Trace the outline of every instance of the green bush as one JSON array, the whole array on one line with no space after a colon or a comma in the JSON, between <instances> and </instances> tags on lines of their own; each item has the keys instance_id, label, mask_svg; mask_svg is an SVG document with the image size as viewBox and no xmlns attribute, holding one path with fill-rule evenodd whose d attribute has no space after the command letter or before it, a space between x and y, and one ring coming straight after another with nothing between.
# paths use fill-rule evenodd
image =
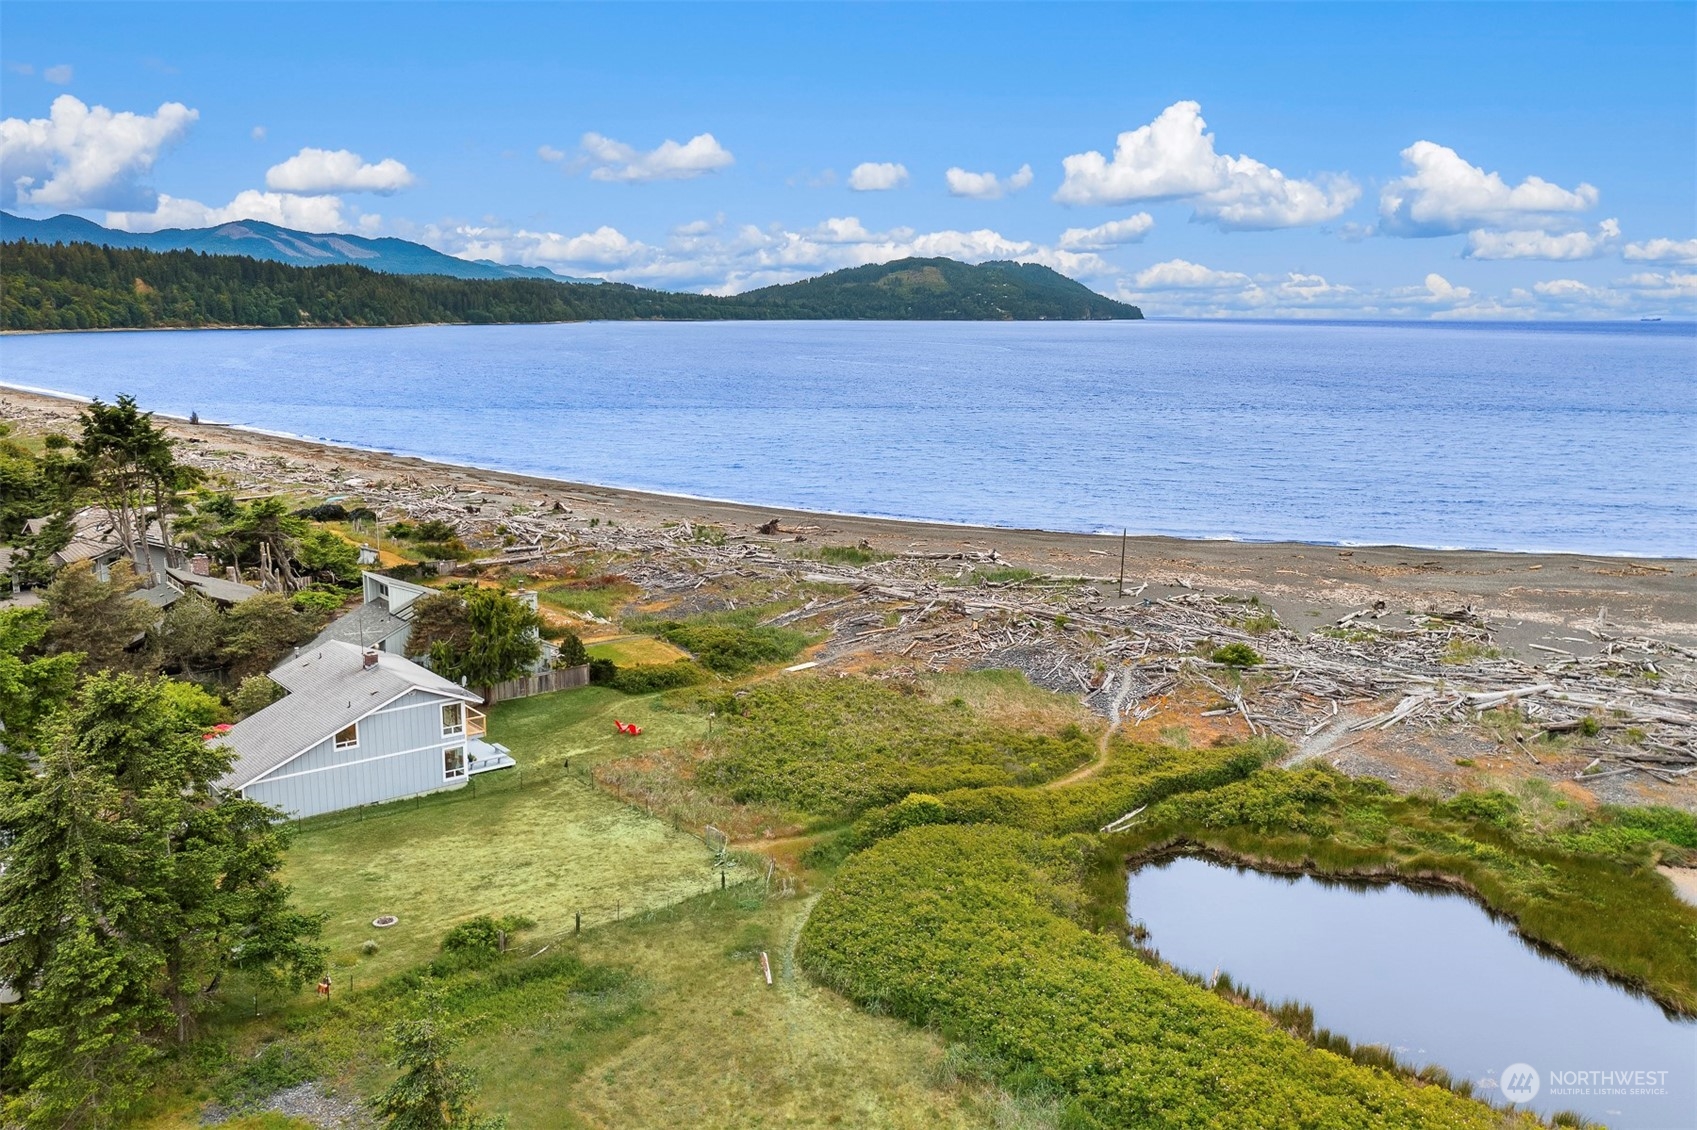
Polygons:
<instances>
[{"instance_id":1,"label":"green bush","mask_svg":"<svg viewBox=\"0 0 1697 1130\"><path fill-rule=\"evenodd\" d=\"M340 609L347 599L347 595L342 592L326 588L311 588L295 592L291 598L294 607L298 610L319 615L333 614Z\"/></svg>"},{"instance_id":2,"label":"green bush","mask_svg":"<svg viewBox=\"0 0 1697 1130\"><path fill-rule=\"evenodd\" d=\"M703 666L716 673L726 675L742 674L760 665L790 661L812 641L806 634L792 629L759 624L761 609L749 609L692 619L687 621L671 620L635 624L636 629L655 635L691 653Z\"/></svg>"},{"instance_id":3,"label":"green bush","mask_svg":"<svg viewBox=\"0 0 1697 1130\"><path fill-rule=\"evenodd\" d=\"M1212 662L1240 669L1245 669L1262 664L1265 660L1258 652L1247 644L1239 642L1233 642L1216 649L1209 655Z\"/></svg>"},{"instance_id":4,"label":"green bush","mask_svg":"<svg viewBox=\"0 0 1697 1130\"><path fill-rule=\"evenodd\" d=\"M1179 976L1141 961L1112 936L1088 932L1062 912L1083 897L1076 882L1085 861L1077 841L1046 839L1013 828L913 827L849 859L814 909L801 936L800 961L809 972L858 1003L937 1030L1000 1065L1004 1081L1042 1081L1071 1100L1066 1121L1080 1127L1298 1126L1347 1130L1363 1126L1491 1128L1501 1125L1501 1115L1435 1087L1416 1085L1306 1045L1255 1012L1232 1005Z\"/></svg>"},{"instance_id":5,"label":"green bush","mask_svg":"<svg viewBox=\"0 0 1697 1130\"><path fill-rule=\"evenodd\" d=\"M668 664L643 664L620 668L615 667L615 673L608 683L612 688L626 694L644 694L696 685L708 681L712 676L700 665L685 658Z\"/></svg>"},{"instance_id":6,"label":"green bush","mask_svg":"<svg viewBox=\"0 0 1697 1130\"><path fill-rule=\"evenodd\" d=\"M484 968L498 959L502 952L504 938L509 943L515 933L534 927L534 921L520 916L506 916L498 919L488 915L479 915L453 926L442 938L440 956L429 966L434 975L445 976L461 970Z\"/></svg>"},{"instance_id":7,"label":"green bush","mask_svg":"<svg viewBox=\"0 0 1697 1130\"><path fill-rule=\"evenodd\" d=\"M411 536L423 542L444 542L456 538L456 532L453 526L446 521L433 519L419 523Z\"/></svg>"},{"instance_id":8,"label":"green bush","mask_svg":"<svg viewBox=\"0 0 1697 1130\"><path fill-rule=\"evenodd\" d=\"M590 658L580 636L569 630L562 630L555 640L558 651L557 667L573 667L590 663Z\"/></svg>"}]
</instances>

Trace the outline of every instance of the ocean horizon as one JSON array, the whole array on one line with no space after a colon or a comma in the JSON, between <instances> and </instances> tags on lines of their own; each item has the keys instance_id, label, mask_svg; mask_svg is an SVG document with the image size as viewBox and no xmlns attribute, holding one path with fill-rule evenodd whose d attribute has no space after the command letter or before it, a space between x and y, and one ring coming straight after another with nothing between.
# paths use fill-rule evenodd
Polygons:
<instances>
[{"instance_id":1,"label":"ocean horizon","mask_svg":"<svg viewBox=\"0 0 1697 1130\"><path fill-rule=\"evenodd\" d=\"M7 336L0 345L5 385L109 400L126 392L150 410L271 433L463 465L663 494L833 513L982 526L1222 539L1671 557L1697 555L1697 323L1497 323L1150 319L1141 323L615 322L333 330L213 330Z\"/></svg>"}]
</instances>

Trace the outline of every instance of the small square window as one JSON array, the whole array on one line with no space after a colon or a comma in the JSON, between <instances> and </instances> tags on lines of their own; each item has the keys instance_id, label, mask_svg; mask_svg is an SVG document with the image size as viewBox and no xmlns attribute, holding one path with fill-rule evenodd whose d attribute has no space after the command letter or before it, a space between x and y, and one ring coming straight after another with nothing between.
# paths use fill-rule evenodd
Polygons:
<instances>
[{"instance_id":1,"label":"small square window","mask_svg":"<svg viewBox=\"0 0 1697 1130\"><path fill-rule=\"evenodd\" d=\"M356 748L359 743L357 722L338 732L334 740L335 749L339 750Z\"/></svg>"},{"instance_id":2,"label":"small square window","mask_svg":"<svg viewBox=\"0 0 1697 1130\"><path fill-rule=\"evenodd\" d=\"M458 703L444 704L441 708L442 731L444 736L458 735L464 733L464 719L462 706Z\"/></svg>"},{"instance_id":3,"label":"small square window","mask_svg":"<svg viewBox=\"0 0 1697 1130\"><path fill-rule=\"evenodd\" d=\"M462 778L466 775L466 761L463 747L451 747L444 750L444 779L448 780Z\"/></svg>"}]
</instances>

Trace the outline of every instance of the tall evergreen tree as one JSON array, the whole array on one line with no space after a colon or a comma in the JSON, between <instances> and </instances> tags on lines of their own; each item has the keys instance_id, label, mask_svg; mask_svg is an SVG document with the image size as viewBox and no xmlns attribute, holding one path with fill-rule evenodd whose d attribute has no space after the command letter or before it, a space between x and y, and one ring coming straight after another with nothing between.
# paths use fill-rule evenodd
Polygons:
<instances>
[{"instance_id":1,"label":"tall evergreen tree","mask_svg":"<svg viewBox=\"0 0 1697 1130\"><path fill-rule=\"evenodd\" d=\"M86 680L75 703L42 743L40 775L0 785L0 830L6 867L0 875L0 937L0 978L24 995L0 1022L0 1079L10 1097L4 1113L32 1127L104 1126L120 1117L146 1086L148 1066L166 1046L189 1039L225 973L238 967L282 985L300 985L322 970L325 951L314 942L323 922L295 911L277 878L285 840L273 810L213 788L229 766L228 753L203 741L203 712L161 680L103 673Z\"/></svg>"}]
</instances>

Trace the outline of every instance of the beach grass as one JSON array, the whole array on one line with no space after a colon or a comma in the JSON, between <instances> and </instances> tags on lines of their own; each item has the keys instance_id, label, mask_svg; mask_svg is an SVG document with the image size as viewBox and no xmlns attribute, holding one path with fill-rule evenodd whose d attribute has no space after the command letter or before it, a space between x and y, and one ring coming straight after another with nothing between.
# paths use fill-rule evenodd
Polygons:
<instances>
[{"instance_id":1,"label":"beach grass","mask_svg":"<svg viewBox=\"0 0 1697 1130\"><path fill-rule=\"evenodd\" d=\"M566 612L587 612L604 620L614 620L622 608L641 593L635 585L621 577L608 575L586 580L572 580L547 585L538 589L538 598L543 603Z\"/></svg>"}]
</instances>

